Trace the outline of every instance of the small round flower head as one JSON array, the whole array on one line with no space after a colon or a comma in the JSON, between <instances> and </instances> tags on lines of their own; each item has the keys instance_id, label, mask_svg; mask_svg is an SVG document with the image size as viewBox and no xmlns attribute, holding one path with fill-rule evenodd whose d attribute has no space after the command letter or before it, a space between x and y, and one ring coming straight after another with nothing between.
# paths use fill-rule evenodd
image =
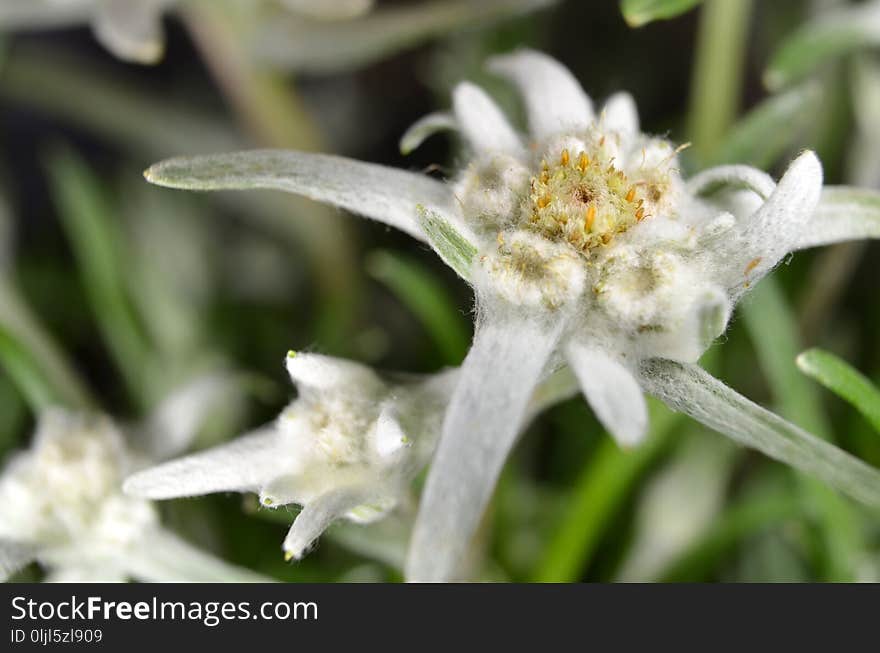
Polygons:
<instances>
[{"instance_id":1,"label":"small round flower head","mask_svg":"<svg viewBox=\"0 0 880 653\"><path fill-rule=\"evenodd\" d=\"M408 494L410 482L427 461L433 450L454 377L452 371L427 378L386 379L360 364L315 354L290 352L286 358L287 370L298 389L298 396L273 423L232 443L161 465L128 478L125 487L128 493L155 498L196 495L220 491L257 492L263 507L272 508L292 504L303 506L283 543L286 558L300 558L316 538L338 517L362 523L377 519L396 506Z\"/></svg>"},{"instance_id":2,"label":"small round flower head","mask_svg":"<svg viewBox=\"0 0 880 653\"><path fill-rule=\"evenodd\" d=\"M131 462L121 435L107 418L78 416L59 410L52 410L41 417L32 448L12 456L0 478L0 538L31 544L38 550L38 558L48 566L78 564L83 566L98 565L140 540L145 530L158 524L157 513L149 502L123 495L120 482L131 470Z\"/></svg>"}]
</instances>

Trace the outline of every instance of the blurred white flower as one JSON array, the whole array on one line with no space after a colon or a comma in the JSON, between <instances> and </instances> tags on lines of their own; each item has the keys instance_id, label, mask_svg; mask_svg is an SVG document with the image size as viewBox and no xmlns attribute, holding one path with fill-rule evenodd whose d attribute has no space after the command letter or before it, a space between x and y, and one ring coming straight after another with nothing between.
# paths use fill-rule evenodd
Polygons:
<instances>
[{"instance_id":1,"label":"blurred white flower","mask_svg":"<svg viewBox=\"0 0 880 653\"><path fill-rule=\"evenodd\" d=\"M473 286L477 300L476 333L444 421L443 431L424 491L409 558L408 577L415 580L444 580L454 577L507 456L527 415L527 403L540 380L567 363L599 420L625 446L636 444L646 433L647 413L641 387L722 433L826 479L871 502L878 500L876 472L737 395L693 364L727 325L735 302L792 250L880 234L870 199L846 189L829 190L823 209L816 211L822 189L822 167L813 153L805 152L792 163L778 185L764 172L741 165L709 169L687 181L680 176L675 145L641 133L634 101L626 94L613 95L599 113L572 75L556 61L538 52L522 51L492 60L490 69L517 84L524 98L531 130L525 139L517 133L494 102L478 87L464 82L453 91L454 113L433 114L418 122L402 139L402 149L408 152L434 131L453 128L462 133L474 151L470 164L449 184L425 176L343 158L294 152L260 151L168 160L145 172L150 182L177 188L208 189L272 188L298 193L389 224L429 243L450 267Z\"/></svg>"},{"instance_id":2,"label":"blurred white flower","mask_svg":"<svg viewBox=\"0 0 880 653\"><path fill-rule=\"evenodd\" d=\"M356 363L315 354L289 352L286 367L300 394L272 424L230 443L140 472L124 482L128 495L162 499L228 491L259 493L261 505L270 509L291 504L303 505L282 545L286 558L301 558L310 545L336 519L343 518L362 523L374 521L392 509L408 495L411 481L427 462L435 446L443 414L455 381L455 369L431 376L382 379L369 368Z\"/></svg>"},{"instance_id":3,"label":"blurred white flower","mask_svg":"<svg viewBox=\"0 0 880 653\"><path fill-rule=\"evenodd\" d=\"M41 415L31 448L12 455L0 477L0 576L5 577L30 561L36 560L49 571L49 581L124 581L128 579L164 582L266 581L263 577L228 564L196 549L160 525L158 512L150 501L126 496L122 491L123 478L146 463L148 457L137 450L109 418L72 413L61 409L50 409Z\"/></svg>"},{"instance_id":4,"label":"blurred white flower","mask_svg":"<svg viewBox=\"0 0 880 653\"><path fill-rule=\"evenodd\" d=\"M46 28L90 23L96 38L113 54L123 60L145 64L155 63L163 57L165 40L162 25L163 13L174 5L183 4L186 0L3 0L0 10L0 29ZM370 10L373 0L280 0L282 4L291 10L315 19L331 20L355 17ZM277 0L262 0L267 4L278 4Z\"/></svg>"}]
</instances>

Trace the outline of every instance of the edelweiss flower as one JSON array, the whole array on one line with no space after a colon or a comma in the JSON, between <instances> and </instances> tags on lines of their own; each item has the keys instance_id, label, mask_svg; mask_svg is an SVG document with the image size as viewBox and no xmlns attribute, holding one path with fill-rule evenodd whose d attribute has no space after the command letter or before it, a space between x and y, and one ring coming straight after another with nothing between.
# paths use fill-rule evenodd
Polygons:
<instances>
[{"instance_id":1,"label":"edelweiss flower","mask_svg":"<svg viewBox=\"0 0 880 653\"><path fill-rule=\"evenodd\" d=\"M880 504L876 471L749 402L692 364L726 326L736 301L791 250L880 234L880 225L865 219L864 198L849 189L828 189L818 212L823 172L814 154L802 153L777 184L763 172L740 165L710 169L685 182L679 171L676 145L640 132L635 104L628 94L613 95L599 114L572 75L552 58L524 50L492 60L491 70L509 79L522 90L529 119L529 136L520 137L491 99L475 85L462 83L454 91L454 115L434 114L415 124L401 142L406 152L437 129L459 129L473 149L472 162L448 185L420 175L329 156L267 151L170 160L147 170L146 179L164 186L199 189L274 188L302 194L390 224L424 240L474 288L477 302L476 333L444 421L441 439L423 495L408 562L408 577L417 580L443 580L453 577L526 414L526 404L536 385L552 371L568 363L599 420L623 445L635 445L645 433L647 418L641 386L671 405L735 439L815 474L867 501Z\"/></svg>"},{"instance_id":2,"label":"edelweiss flower","mask_svg":"<svg viewBox=\"0 0 880 653\"><path fill-rule=\"evenodd\" d=\"M106 417L77 415L60 409L52 409L41 415L32 448L13 455L0 477L0 574L4 577L34 559L50 571L48 579L54 581L124 581L130 578L146 581L266 581L259 575L234 567L197 550L160 525L158 512L151 502L123 495L122 480L145 462L146 457L134 451L114 423ZM165 407L171 413L180 413L175 401Z\"/></svg>"},{"instance_id":3,"label":"edelweiss flower","mask_svg":"<svg viewBox=\"0 0 880 653\"><path fill-rule=\"evenodd\" d=\"M151 64L161 59L164 49L164 36L161 22L163 13L173 5L180 4L183 0L4 0L0 10L0 28L18 29L35 27L39 28L90 23L96 37L108 50L121 59L138 63ZM350 18L369 11L373 0L281 0L281 4L305 16L321 19L335 19ZM264 0L268 3L276 0Z\"/></svg>"},{"instance_id":4,"label":"edelweiss flower","mask_svg":"<svg viewBox=\"0 0 880 653\"><path fill-rule=\"evenodd\" d=\"M314 354L289 352L286 367L300 394L282 413L275 422L233 442L137 473L125 482L125 491L131 495L160 499L227 491L258 492L262 506L273 508L289 504L303 505L283 544L286 559L301 558L311 543L338 517L364 523L377 519L392 509L408 494L410 483L427 462L435 446L443 414L454 384L455 369L431 377L383 379L364 365Z\"/></svg>"}]
</instances>

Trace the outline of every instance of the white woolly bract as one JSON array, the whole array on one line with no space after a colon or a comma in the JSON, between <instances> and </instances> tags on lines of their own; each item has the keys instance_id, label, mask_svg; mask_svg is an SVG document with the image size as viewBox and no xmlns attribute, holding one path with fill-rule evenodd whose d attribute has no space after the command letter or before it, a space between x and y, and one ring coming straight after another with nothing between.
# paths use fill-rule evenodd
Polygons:
<instances>
[{"instance_id":1,"label":"white woolly bract","mask_svg":"<svg viewBox=\"0 0 880 653\"><path fill-rule=\"evenodd\" d=\"M428 460L436 444L442 413L454 383L455 371L399 382L385 380L364 365L315 354L291 352L285 361L300 394L271 425L235 441L140 472L126 480L125 489L130 494L160 499L222 491L257 492L264 507L271 508L289 504L304 506L283 545L286 556L299 558L330 522L341 517L360 522L375 520L397 505L408 492L410 482Z\"/></svg>"}]
</instances>

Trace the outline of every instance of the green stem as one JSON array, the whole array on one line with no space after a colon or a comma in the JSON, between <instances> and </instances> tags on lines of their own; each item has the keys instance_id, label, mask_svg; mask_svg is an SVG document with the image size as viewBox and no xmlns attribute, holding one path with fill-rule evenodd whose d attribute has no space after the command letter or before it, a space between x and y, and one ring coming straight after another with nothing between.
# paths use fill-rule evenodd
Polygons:
<instances>
[{"instance_id":1,"label":"green stem","mask_svg":"<svg viewBox=\"0 0 880 653\"><path fill-rule=\"evenodd\" d=\"M707 0L702 8L695 54L689 112L688 133L694 145L694 154L700 162L710 157L721 143L734 120L739 108L740 91L742 86L747 31L752 8L752 0Z\"/></svg>"}]
</instances>

